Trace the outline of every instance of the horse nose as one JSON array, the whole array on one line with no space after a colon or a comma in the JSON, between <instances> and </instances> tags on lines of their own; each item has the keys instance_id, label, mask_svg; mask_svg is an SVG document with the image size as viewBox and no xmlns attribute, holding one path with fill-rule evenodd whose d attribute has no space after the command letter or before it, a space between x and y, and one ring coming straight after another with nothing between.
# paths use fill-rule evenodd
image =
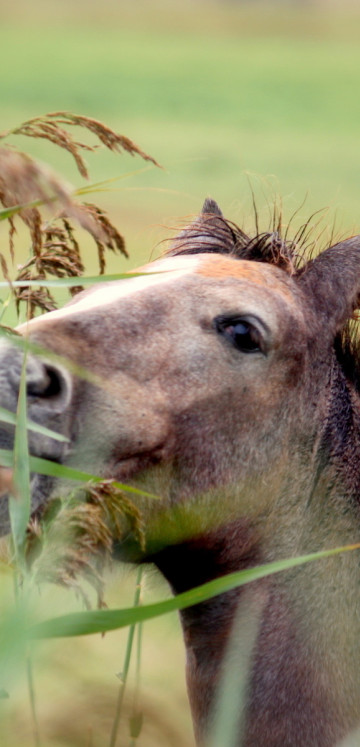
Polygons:
<instances>
[{"instance_id":1,"label":"horse nose","mask_svg":"<svg viewBox=\"0 0 360 747\"><path fill-rule=\"evenodd\" d=\"M26 356L26 389L29 411L56 414L63 412L67 409L71 398L72 389L71 376L64 366L57 362L36 357L29 351ZM13 411L16 407L24 359L24 354L20 349L8 344L0 345L0 405Z\"/></svg>"}]
</instances>

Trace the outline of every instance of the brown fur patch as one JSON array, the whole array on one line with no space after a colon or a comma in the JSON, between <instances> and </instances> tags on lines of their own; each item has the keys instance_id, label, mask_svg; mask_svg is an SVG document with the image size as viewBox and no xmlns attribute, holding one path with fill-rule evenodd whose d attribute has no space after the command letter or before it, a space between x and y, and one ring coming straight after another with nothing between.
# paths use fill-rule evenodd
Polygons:
<instances>
[{"instance_id":1,"label":"brown fur patch","mask_svg":"<svg viewBox=\"0 0 360 747\"><path fill-rule=\"evenodd\" d=\"M259 286L271 287L276 288L276 293L280 293L285 296L287 300L293 302L293 294L285 281L287 277L284 272L273 267L245 260L236 260L219 255L205 256L204 260L195 268L195 272L205 277L212 278L219 280L232 279L248 281Z\"/></svg>"},{"instance_id":2,"label":"brown fur patch","mask_svg":"<svg viewBox=\"0 0 360 747\"><path fill-rule=\"evenodd\" d=\"M212 277L218 279L230 278L245 279L262 285L264 281L264 276L263 269L260 264L256 264L252 262L244 260L240 262L223 256L212 255L207 257L205 254L205 259L196 267L195 271L200 274L206 277Z\"/></svg>"}]
</instances>

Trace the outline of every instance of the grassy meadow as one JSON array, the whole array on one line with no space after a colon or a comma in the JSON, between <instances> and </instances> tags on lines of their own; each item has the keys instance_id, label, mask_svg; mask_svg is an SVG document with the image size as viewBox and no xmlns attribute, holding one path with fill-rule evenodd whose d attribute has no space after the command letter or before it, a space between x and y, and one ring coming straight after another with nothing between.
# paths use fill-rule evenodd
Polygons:
<instances>
[{"instance_id":1,"label":"grassy meadow","mask_svg":"<svg viewBox=\"0 0 360 747\"><path fill-rule=\"evenodd\" d=\"M91 199L104 206L126 239L130 260L109 256L107 272L123 272L163 252L162 242L188 217L199 211L206 195L216 198L226 216L252 230L252 188L255 194L262 226L266 227L274 201L283 200L284 223L300 207L294 226L300 224L313 212L324 207L324 233L330 232L335 220L338 234L360 233L360 95L360 13L356 9L325 4L250 3L161 0L141 0L131 3L112 0L42 1L0 0L0 77L1 131L11 128L33 116L63 109L97 118L132 139L162 164L159 170L137 158L110 154L102 148L87 157L92 182L119 177ZM109 744L121 672L128 631L37 644L32 651L34 688L29 687L25 654L17 649L18 633L9 616L8 659L0 657L0 744L5 747L102 747ZM184 659L180 630L175 613L144 624L141 666L141 707L145 718L140 736L131 742L128 724L135 674L132 666L117 743L118 747L193 747L193 737L185 690ZM53 167L77 188L83 183L69 156L45 141L12 137L9 141ZM81 609L82 603L73 593L51 587L35 592L34 601L42 618ZM112 607L130 606L134 594L135 572L115 565L109 575L105 601ZM5 614L13 605L13 578L5 559L0 565L0 603ZM143 594L146 601L169 596L165 585L150 568L145 577ZM98 272L94 247L85 232L81 232L89 275ZM21 263L28 257L27 235L20 225L16 241L16 262ZM1 253L8 254L7 227L0 222ZM1 321L12 326L16 321L15 310L11 305Z\"/></svg>"}]
</instances>

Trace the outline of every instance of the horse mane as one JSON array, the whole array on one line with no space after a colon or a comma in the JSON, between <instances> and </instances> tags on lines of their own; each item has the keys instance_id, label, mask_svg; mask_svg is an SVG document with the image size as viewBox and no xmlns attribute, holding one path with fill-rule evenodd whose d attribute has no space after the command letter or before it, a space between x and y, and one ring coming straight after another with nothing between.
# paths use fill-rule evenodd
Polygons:
<instances>
[{"instance_id":1,"label":"horse mane","mask_svg":"<svg viewBox=\"0 0 360 747\"><path fill-rule=\"evenodd\" d=\"M257 211L254 203L256 231L253 236L249 236L235 223L225 218L214 199L206 199L200 215L173 240L166 254L174 256L189 254L213 253L231 256L236 259L264 262L277 267L290 275L300 274L307 262L313 258L315 245L318 253L317 241L308 241L312 233L312 216L299 228L292 239L288 238L288 227L282 236L282 213L275 208L273 213L271 230L259 232ZM359 327L360 319L355 316L347 321L337 335L334 341L335 354L347 380L351 382L360 396L360 340ZM321 252L333 242L322 245Z\"/></svg>"}]
</instances>

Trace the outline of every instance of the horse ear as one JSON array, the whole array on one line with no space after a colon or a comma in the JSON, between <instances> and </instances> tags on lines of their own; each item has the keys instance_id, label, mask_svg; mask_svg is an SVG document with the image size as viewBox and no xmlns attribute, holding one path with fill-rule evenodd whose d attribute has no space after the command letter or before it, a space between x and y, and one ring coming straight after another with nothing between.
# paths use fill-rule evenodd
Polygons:
<instances>
[{"instance_id":1,"label":"horse ear","mask_svg":"<svg viewBox=\"0 0 360 747\"><path fill-rule=\"evenodd\" d=\"M310 304L314 309L317 315L324 320L332 334L336 334L359 305L360 299L360 236L356 236L339 243L327 249L314 259L310 261L300 270L295 278L300 286L307 296Z\"/></svg>"},{"instance_id":2,"label":"horse ear","mask_svg":"<svg viewBox=\"0 0 360 747\"><path fill-rule=\"evenodd\" d=\"M209 215L213 214L218 216L223 217L223 214L218 205L214 200L210 198L206 198L203 205L201 212L201 214L205 214Z\"/></svg>"},{"instance_id":3,"label":"horse ear","mask_svg":"<svg viewBox=\"0 0 360 747\"><path fill-rule=\"evenodd\" d=\"M173 255L203 253L207 252L226 253L233 253L236 242L236 238L233 230L225 219L219 207L215 201L208 197L204 202L201 212L172 242L168 254Z\"/></svg>"}]
</instances>

